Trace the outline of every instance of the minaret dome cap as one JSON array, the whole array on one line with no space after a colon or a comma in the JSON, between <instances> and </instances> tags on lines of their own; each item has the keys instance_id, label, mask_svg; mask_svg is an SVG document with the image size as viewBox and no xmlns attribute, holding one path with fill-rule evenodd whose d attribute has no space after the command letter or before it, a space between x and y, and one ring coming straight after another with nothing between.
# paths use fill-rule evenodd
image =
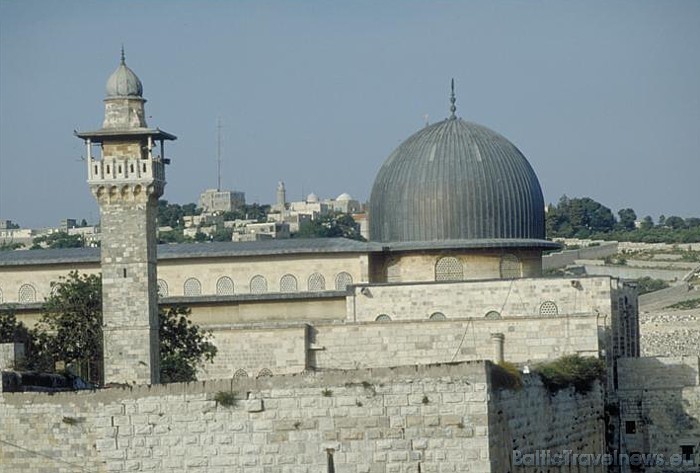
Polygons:
<instances>
[{"instance_id":1,"label":"minaret dome cap","mask_svg":"<svg viewBox=\"0 0 700 473\"><path fill-rule=\"evenodd\" d=\"M106 92L107 98L126 97L142 97L143 91L142 83L136 75L125 63L124 49L122 48L121 60L119 66L109 78L106 85Z\"/></svg>"}]
</instances>

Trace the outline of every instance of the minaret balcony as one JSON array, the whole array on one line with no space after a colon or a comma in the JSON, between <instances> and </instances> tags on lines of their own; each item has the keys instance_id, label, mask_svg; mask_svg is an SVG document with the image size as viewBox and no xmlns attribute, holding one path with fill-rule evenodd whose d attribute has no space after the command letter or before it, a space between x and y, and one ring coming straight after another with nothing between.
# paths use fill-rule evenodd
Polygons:
<instances>
[{"instance_id":1,"label":"minaret balcony","mask_svg":"<svg viewBox=\"0 0 700 473\"><path fill-rule=\"evenodd\" d=\"M149 159L114 157L106 157L100 160L94 159L89 159L88 166L88 184L98 184L115 181L124 182L134 182L145 183L160 182L165 183L165 164L163 160L157 157Z\"/></svg>"}]
</instances>

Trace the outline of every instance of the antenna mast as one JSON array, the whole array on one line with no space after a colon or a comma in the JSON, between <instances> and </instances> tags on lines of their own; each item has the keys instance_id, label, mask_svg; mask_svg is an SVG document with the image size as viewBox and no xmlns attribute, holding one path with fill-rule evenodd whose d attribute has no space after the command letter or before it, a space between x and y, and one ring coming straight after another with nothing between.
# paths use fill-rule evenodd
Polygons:
<instances>
[{"instance_id":1,"label":"antenna mast","mask_svg":"<svg viewBox=\"0 0 700 473\"><path fill-rule=\"evenodd\" d=\"M221 127L222 129L221 120L220 116L217 120L217 191L221 191Z\"/></svg>"}]
</instances>

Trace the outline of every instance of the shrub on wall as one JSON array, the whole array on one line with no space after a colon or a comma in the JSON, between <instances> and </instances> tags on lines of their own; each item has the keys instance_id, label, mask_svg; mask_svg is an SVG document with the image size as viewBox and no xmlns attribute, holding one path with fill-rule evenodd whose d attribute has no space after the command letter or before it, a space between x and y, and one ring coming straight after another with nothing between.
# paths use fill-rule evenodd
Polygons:
<instances>
[{"instance_id":1,"label":"shrub on wall","mask_svg":"<svg viewBox=\"0 0 700 473\"><path fill-rule=\"evenodd\" d=\"M515 364L504 361L494 366L490 373L492 388L499 389L519 390L523 385L522 375L518 368Z\"/></svg>"},{"instance_id":2,"label":"shrub on wall","mask_svg":"<svg viewBox=\"0 0 700 473\"><path fill-rule=\"evenodd\" d=\"M594 357L583 357L576 354L565 356L553 361L540 364L535 368L535 372L539 375L543 383L550 393L555 393L560 390L573 386L578 393L586 393L591 390L596 380L603 380L605 373L605 365L603 361Z\"/></svg>"}]
</instances>

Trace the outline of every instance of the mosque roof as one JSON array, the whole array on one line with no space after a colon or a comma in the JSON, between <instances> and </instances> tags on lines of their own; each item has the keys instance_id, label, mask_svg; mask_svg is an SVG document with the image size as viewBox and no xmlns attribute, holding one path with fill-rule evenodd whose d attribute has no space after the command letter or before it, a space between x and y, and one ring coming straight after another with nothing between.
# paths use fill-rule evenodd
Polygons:
<instances>
[{"instance_id":1,"label":"mosque roof","mask_svg":"<svg viewBox=\"0 0 700 473\"><path fill-rule=\"evenodd\" d=\"M248 242L215 242L193 243L167 244L158 245L157 254L158 260L170 260L194 258L209 258L308 254L319 253L363 253L381 251L382 247L373 243L363 242L342 238L317 238L315 239L290 239L268 240ZM67 248L63 249L22 250L0 252L0 266L17 266L30 265L100 263L100 248Z\"/></svg>"},{"instance_id":2,"label":"mosque roof","mask_svg":"<svg viewBox=\"0 0 700 473\"><path fill-rule=\"evenodd\" d=\"M371 241L388 243L417 242L433 242L460 240L523 240L524 246L545 244L544 199L536 174L523 154L507 139L486 127L463 120L455 115L454 92L452 98L452 115L445 120L426 127L409 137L386 160L377 175L370 198L370 237Z\"/></svg>"}]
</instances>

